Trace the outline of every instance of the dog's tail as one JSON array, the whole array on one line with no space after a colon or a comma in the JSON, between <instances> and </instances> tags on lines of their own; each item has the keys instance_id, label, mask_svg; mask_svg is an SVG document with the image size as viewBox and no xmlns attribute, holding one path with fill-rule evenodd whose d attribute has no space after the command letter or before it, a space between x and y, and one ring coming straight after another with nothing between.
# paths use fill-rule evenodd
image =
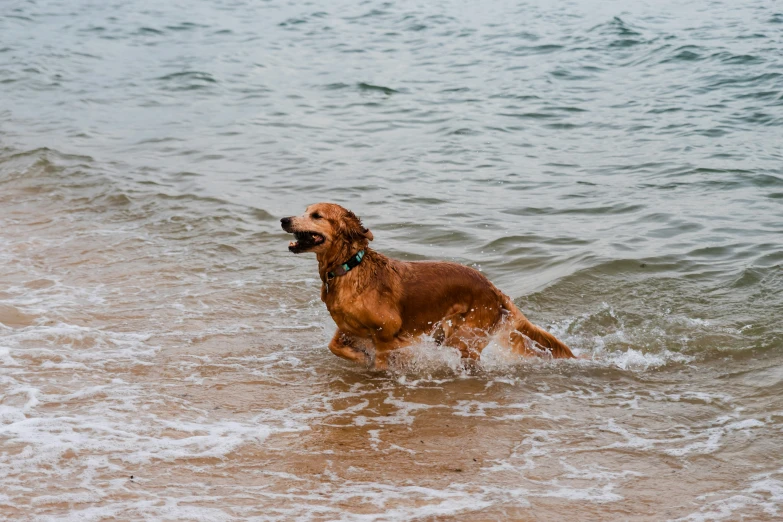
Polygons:
<instances>
[{"instance_id":1,"label":"dog's tail","mask_svg":"<svg viewBox=\"0 0 783 522\"><path fill-rule=\"evenodd\" d=\"M526 355L550 355L554 358L575 358L569 347L551 334L530 322L508 296L503 293L503 303L510 315L508 319L510 323L509 341L514 351ZM531 345L528 339L543 348L543 350Z\"/></svg>"}]
</instances>

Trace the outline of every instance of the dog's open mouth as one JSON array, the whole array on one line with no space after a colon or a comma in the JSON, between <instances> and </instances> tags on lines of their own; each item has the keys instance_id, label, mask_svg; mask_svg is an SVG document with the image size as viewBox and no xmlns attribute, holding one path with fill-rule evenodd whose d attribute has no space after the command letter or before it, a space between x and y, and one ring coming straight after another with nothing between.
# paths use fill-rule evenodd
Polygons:
<instances>
[{"instance_id":1,"label":"dog's open mouth","mask_svg":"<svg viewBox=\"0 0 783 522\"><path fill-rule=\"evenodd\" d=\"M294 253L300 253L313 248L321 244L325 241L325 237L319 233L306 231L301 232L293 232L295 239L296 240L289 243L289 250Z\"/></svg>"}]
</instances>

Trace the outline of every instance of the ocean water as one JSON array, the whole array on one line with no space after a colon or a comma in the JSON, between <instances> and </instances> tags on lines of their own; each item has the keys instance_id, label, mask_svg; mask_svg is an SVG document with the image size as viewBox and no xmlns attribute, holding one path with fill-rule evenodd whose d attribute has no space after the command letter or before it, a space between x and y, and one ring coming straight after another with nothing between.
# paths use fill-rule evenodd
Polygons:
<instances>
[{"instance_id":1,"label":"ocean water","mask_svg":"<svg viewBox=\"0 0 783 522\"><path fill-rule=\"evenodd\" d=\"M783 5L774 1L627 2L586 0L475 3L456 0L333 2L5 0L0 11L0 518L11 520L609 520L772 520L783 516ZM334 201L354 210L374 233L373 248L400 259L446 259L477 267L511 296L531 320L551 330L585 358L577 361L517 360L490 345L479 367L465 370L456 354L425 341L414 347L412 364L381 374L335 358L326 347L335 326L320 301L315 259L290 254L278 220L318 201Z\"/></svg>"}]
</instances>

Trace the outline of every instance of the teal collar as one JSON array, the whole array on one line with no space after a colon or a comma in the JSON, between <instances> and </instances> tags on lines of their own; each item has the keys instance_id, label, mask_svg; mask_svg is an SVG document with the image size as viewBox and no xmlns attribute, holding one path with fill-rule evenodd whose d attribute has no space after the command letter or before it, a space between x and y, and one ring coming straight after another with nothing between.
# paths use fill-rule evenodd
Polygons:
<instances>
[{"instance_id":1,"label":"teal collar","mask_svg":"<svg viewBox=\"0 0 783 522\"><path fill-rule=\"evenodd\" d=\"M337 276L343 276L351 270L360 264L363 259L365 255L365 251L361 250L354 256L346 262L339 266L333 271L327 272L327 279L331 279Z\"/></svg>"}]
</instances>

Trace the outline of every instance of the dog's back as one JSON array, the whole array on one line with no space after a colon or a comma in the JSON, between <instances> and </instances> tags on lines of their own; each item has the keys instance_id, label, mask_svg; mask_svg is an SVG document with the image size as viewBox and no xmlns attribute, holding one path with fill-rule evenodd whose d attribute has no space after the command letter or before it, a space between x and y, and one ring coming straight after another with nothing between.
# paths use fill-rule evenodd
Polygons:
<instances>
[{"instance_id":1,"label":"dog's back","mask_svg":"<svg viewBox=\"0 0 783 522\"><path fill-rule=\"evenodd\" d=\"M489 329L500 320L503 312L502 295L483 274L472 268L450 262L418 261L405 263L398 262L399 283L401 287L400 312L403 318L403 330L420 332L432 329L434 324L444 319L461 320L468 320L473 328Z\"/></svg>"}]
</instances>

